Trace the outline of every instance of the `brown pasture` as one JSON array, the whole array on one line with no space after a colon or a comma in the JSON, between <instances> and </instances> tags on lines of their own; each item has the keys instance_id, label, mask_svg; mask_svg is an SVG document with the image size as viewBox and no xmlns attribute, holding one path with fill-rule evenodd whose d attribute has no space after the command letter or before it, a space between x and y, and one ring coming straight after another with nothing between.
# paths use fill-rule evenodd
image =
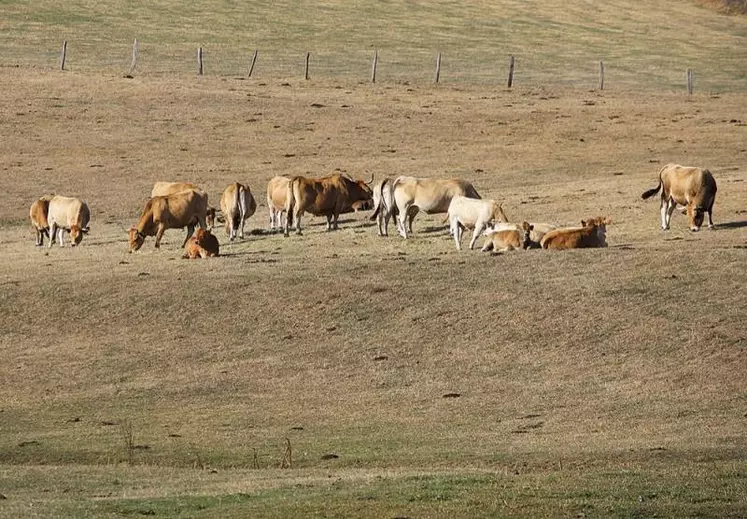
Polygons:
<instances>
[{"instance_id":1,"label":"brown pasture","mask_svg":"<svg viewBox=\"0 0 747 519\"><path fill-rule=\"evenodd\" d=\"M231 77L134 77L105 76L20 68L2 70L0 233L0 352L0 472L0 516L111 516L151 513L169 516L419 516L732 515L746 515L747 376L747 205L747 93L602 92L556 87L503 89L494 85L367 84L349 80L246 81ZM538 250L493 256L475 251L456 252L441 216L417 216L412 239L379 238L367 212L343 215L340 232L326 233L322 218L308 219L304 237L267 234L266 181L278 174L322 176L339 170L358 178L410 175L468 178L483 196L501 200L509 219L574 224L589 216L611 216L606 249L553 252ZM222 257L196 262L180 260L182 231L168 230L159 252L149 237L140 252L128 255L126 237L156 180L189 180L205 187L214 206L228 182L247 182L259 203L246 240L232 243L218 228ZM658 203L639 199L668 161L711 168L718 182L714 231L688 232L686 217L675 213L670 232L658 229ZM82 197L92 209L91 231L76 248L35 248L27 211L35 197L50 192ZM288 438L293 467L280 470Z\"/></svg>"}]
</instances>

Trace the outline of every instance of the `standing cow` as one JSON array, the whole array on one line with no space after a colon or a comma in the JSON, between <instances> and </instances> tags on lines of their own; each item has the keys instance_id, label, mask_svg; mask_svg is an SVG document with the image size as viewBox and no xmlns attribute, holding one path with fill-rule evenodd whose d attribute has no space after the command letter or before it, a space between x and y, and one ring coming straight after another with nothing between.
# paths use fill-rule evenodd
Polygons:
<instances>
[{"instance_id":1,"label":"standing cow","mask_svg":"<svg viewBox=\"0 0 747 519\"><path fill-rule=\"evenodd\" d=\"M423 211L428 214L447 213L453 196L461 196L474 199L481 198L471 183L461 179L440 179L400 176L393 181L392 188L393 197L396 209L399 215L398 224L398 231L402 237L407 238L407 233L412 231L412 222L419 211Z\"/></svg>"},{"instance_id":2,"label":"standing cow","mask_svg":"<svg viewBox=\"0 0 747 519\"><path fill-rule=\"evenodd\" d=\"M645 200L651 197L661 190L661 201L660 205L662 230L668 230L672 214L678 204L686 207L691 231L698 231L702 225L704 218L704 213L708 212L708 227L713 230L712 211L717 190L716 181L709 170L695 167L686 167L674 164L668 164L659 171L659 182L657 186L644 192L641 197Z\"/></svg>"},{"instance_id":3,"label":"standing cow","mask_svg":"<svg viewBox=\"0 0 747 519\"><path fill-rule=\"evenodd\" d=\"M393 198L392 189L392 183L391 179L385 178L374 187L373 192L373 199L374 213L371 215L370 220L377 220L378 236L388 236L388 227L390 219L397 214L396 206Z\"/></svg>"},{"instance_id":4,"label":"standing cow","mask_svg":"<svg viewBox=\"0 0 747 519\"><path fill-rule=\"evenodd\" d=\"M467 228L474 228L472 239L468 248L473 249L476 241L481 233L490 225L497 221L504 222L508 221L501 205L494 200L486 200L469 198L462 196L454 196L451 200L448 209L448 217L450 224L450 229L456 243L457 250L461 250L462 229Z\"/></svg>"},{"instance_id":5,"label":"standing cow","mask_svg":"<svg viewBox=\"0 0 747 519\"><path fill-rule=\"evenodd\" d=\"M238 233L240 238L244 240L244 222L256 212L256 203L249 186L236 182L226 187L222 195L220 202L221 211L225 220L225 226L226 232L229 236L229 240L233 241Z\"/></svg>"},{"instance_id":6,"label":"standing cow","mask_svg":"<svg viewBox=\"0 0 747 519\"><path fill-rule=\"evenodd\" d=\"M161 239L166 229L187 227L187 234L182 245L182 249L193 233L195 228L198 223L201 228L206 229L206 198L194 191L189 190L165 196L157 196L150 199L145 205L137 225L128 231L130 252L140 250L147 236L155 236L155 247L159 248Z\"/></svg>"},{"instance_id":7,"label":"standing cow","mask_svg":"<svg viewBox=\"0 0 747 519\"><path fill-rule=\"evenodd\" d=\"M76 246L81 242L83 235L89 231L90 211L86 203L77 198L68 197L56 195L49 200L47 219L49 227L49 248L54 242L56 236L60 246L64 246L63 239L64 232L68 230L72 242L71 245Z\"/></svg>"},{"instance_id":8,"label":"standing cow","mask_svg":"<svg viewBox=\"0 0 747 519\"><path fill-rule=\"evenodd\" d=\"M208 195L202 188L195 184L190 182L173 182L159 181L154 184L151 193L151 198L158 196L165 196L186 191L193 191L199 196L203 197L207 209L205 214L206 218L205 222L209 230L213 228L216 214L215 209L209 206L208 201ZM198 221L194 221L192 225L197 225Z\"/></svg>"},{"instance_id":9,"label":"standing cow","mask_svg":"<svg viewBox=\"0 0 747 519\"><path fill-rule=\"evenodd\" d=\"M43 246L44 236L50 237L49 233L48 214L49 202L55 195L44 195L32 203L29 213L32 226L34 228L36 237L36 246Z\"/></svg>"},{"instance_id":10,"label":"standing cow","mask_svg":"<svg viewBox=\"0 0 747 519\"><path fill-rule=\"evenodd\" d=\"M267 203L270 214L270 230L272 231L284 229L285 225L283 218L287 201L288 186L290 182L290 177L284 176L275 176L268 182L267 189Z\"/></svg>"},{"instance_id":11,"label":"standing cow","mask_svg":"<svg viewBox=\"0 0 747 519\"><path fill-rule=\"evenodd\" d=\"M354 180L342 174L336 174L318 179L311 179L301 176L292 178L288 185L286 205L287 216L284 236L289 236L291 218L295 222L297 234L301 235L301 217L306 212L319 216L325 216L327 220L327 231L337 230L339 214L352 206L354 202L372 199L372 190L370 185L373 181L373 174L370 181Z\"/></svg>"}]
</instances>

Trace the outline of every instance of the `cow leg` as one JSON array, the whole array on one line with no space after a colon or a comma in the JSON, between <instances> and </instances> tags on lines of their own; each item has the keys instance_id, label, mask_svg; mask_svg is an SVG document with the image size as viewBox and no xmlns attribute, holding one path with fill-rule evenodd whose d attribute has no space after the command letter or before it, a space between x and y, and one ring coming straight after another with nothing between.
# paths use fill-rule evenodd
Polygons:
<instances>
[{"instance_id":1,"label":"cow leg","mask_svg":"<svg viewBox=\"0 0 747 519\"><path fill-rule=\"evenodd\" d=\"M50 238L48 247L51 248L52 246L55 241L56 235L56 231L57 229L56 224L52 223L50 226Z\"/></svg>"},{"instance_id":2,"label":"cow leg","mask_svg":"<svg viewBox=\"0 0 747 519\"><path fill-rule=\"evenodd\" d=\"M409 214L408 223L408 232L410 233L414 232L412 230L413 219L414 220L420 209L416 206L412 206L408 212L411 214Z\"/></svg>"},{"instance_id":3,"label":"cow leg","mask_svg":"<svg viewBox=\"0 0 747 519\"><path fill-rule=\"evenodd\" d=\"M715 228L712 216L714 203L713 200L707 210L708 214L708 225L709 229L713 230Z\"/></svg>"},{"instance_id":4,"label":"cow leg","mask_svg":"<svg viewBox=\"0 0 747 519\"><path fill-rule=\"evenodd\" d=\"M333 216L331 214L324 216L326 217L327 225L327 229L326 227L327 232L330 232L332 229L332 220Z\"/></svg>"},{"instance_id":5,"label":"cow leg","mask_svg":"<svg viewBox=\"0 0 747 519\"><path fill-rule=\"evenodd\" d=\"M339 230L338 222L339 216L339 212L336 211L333 216L333 229L335 230Z\"/></svg>"},{"instance_id":6,"label":"cow leg","mask_svg":"<svg viewBox=\"0 0 747 519\"><path fill-rule=\"evenodd\" d=\"M676 203L674 200L670 199L667 204L665 217L666 221L666 225L665 230L669 229L671 221L671 218L673 213L676 208Z\"/></svg>"},{"instance_id":7,"label":"cow leg","mask_svg":"<svg viewBox=\"0 0 747 519\"><path fill-rule=\"evenodd\" d=\"M62 228L58 228L57 232L59 244L61 248L62 247L64 246L64 242L63 238L64 234L64 229Z\"/></svg>"},{"instance_id":8,"label":"cow leg","mask_svg":"<svg viewBox=\"0 0 747 519\"><path fill-rule=\"evenodd\" d=\"M43 241L44 237L43 230L37 229L36 230L36 246L43 246Z\"/></svg>"},{"instance_id":9,"label":"cow leg","mask_svg":"<svg viewBox=\"0 0 747 519\"><path fill-rule=\"evenodd\" d=\"M661 224L662 230L667 230L668 228L667 212L668 200L662 197L660 206L661 220Z\"/></svg>"},{"instance_id":10,"label":"cow leg","mask_svg":"<svg viewBox=\"0 0 747 519\"><path fill-rule=\"evenodd\" d=\"M456 244L456 249L461 251L461 236L459 230L460 225L456 217L452 217L450 221L450 232L454 239Z\"/></svg>"},{"instance_id":11,"label":"cow leg","mask_svg":"<svg viewBox=\"0 0 747 519\"><path fill-rule=\"evenodd\" d=\"M473 250L476 242L481 232L483 231L485 227L485 223L479 222L476 223L472 238L472 239L470 243L470 250Z\"/></svg>"},{"instance_id":12,"label":"cow leg","mask_svg":"<svg viewBox=\"0 0 747 519\"><path fill-rule=\"evenodd\" d=\"M299 211L295 211L293 217L295 219L296 227L296 234L298 235L302 235L301 226L301 214L303 214Z\"/></svg>"},{"instance_id":13,"label":"cow leg","mask_svg":"<svg viewBox=\"0 0 747 519\"><path fill-rule=\"evenodd\" d=\"M239 236L242 241L245 237L244 231L245 219L241 219Z\"/></svg>"}]
</instances>

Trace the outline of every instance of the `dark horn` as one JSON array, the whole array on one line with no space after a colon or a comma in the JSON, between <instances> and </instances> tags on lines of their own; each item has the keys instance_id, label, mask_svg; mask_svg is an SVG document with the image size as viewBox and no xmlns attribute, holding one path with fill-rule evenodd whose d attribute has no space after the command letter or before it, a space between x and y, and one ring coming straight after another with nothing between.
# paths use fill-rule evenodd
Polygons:
<instances>
[{"instance_id":1,"label":"dark horn","mask_svg":"<svg viewBox=\"0 0 747 519\"><path fill-rule=\"evenodd\" d=\"M374 179L374 173L372 173L370 181L366 182L367 185L371 185L373 183Z\"/></svg>"}]
</instances>

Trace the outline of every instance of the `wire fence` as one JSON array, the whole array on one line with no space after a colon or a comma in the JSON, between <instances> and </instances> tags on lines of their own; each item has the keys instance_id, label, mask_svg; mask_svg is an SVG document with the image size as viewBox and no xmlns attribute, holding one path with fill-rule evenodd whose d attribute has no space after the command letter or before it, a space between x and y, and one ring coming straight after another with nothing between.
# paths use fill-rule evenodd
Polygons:
<instances>
[{"instance_id":1,"label":"wire fence","mask_svg":"<svg viewBox=\"0 0 747 519\"><path fill-rule=\"evenodd\" d=\"M688 62L676 62L667 57L647 56L629 56L622 52L615 56L549 56L536 52L508 54L459 49L435 51L424 49L379 49L313 50L241 49L225 44L197 47L174 44L144 45L136 41L131 44L104 53L95 45L64 41L61 50L48 49L16 60L15 66L41 68L57 68L83 73L123 74L133 76L202 75L224 77L242 77L264 82L285 81L293 78L344 80L360 82L399 83L493 84L497 87L518 86L566 87L584 89L633 90L665 90L702 93L747 92L747 70L738 68L733 59L711 60L706 68L692 68Z\"/></svg>"}]
</instances>

